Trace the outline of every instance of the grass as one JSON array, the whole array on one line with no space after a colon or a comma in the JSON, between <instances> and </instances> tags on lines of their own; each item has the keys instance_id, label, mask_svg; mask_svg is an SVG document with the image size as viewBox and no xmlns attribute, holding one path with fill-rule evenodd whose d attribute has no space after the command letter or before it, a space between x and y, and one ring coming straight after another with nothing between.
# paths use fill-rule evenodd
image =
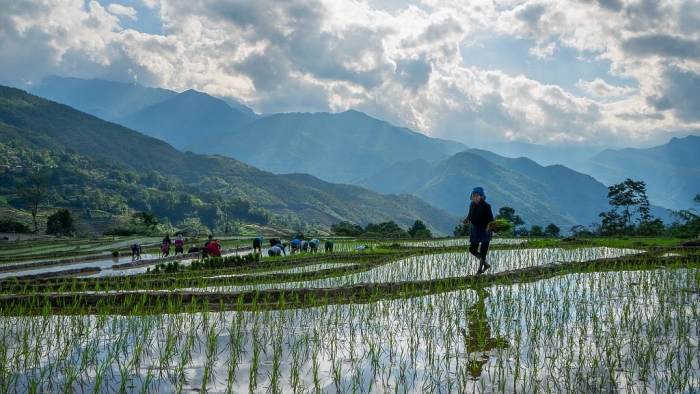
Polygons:
<instances>
[{"instance_id":1,"label":"grass","mask_svg":"<svg viewBox=\"0 0 700 394\"><path fill-rule=\"evenodd\" d=\"M678 246L683 240L676 238L652 237L612 237L608 238L594 237L582 237L578 238L574 237L578 244L574 243L577 247L581 244L604 246L620 248L649 247L662 246L660 247L674 246ZM528 246L535 247L555 247L567 244L571 244L571 241L567 242L567 238L539 238L531 237L526 239L528 240Z\"/></svg>"}]
</instances>

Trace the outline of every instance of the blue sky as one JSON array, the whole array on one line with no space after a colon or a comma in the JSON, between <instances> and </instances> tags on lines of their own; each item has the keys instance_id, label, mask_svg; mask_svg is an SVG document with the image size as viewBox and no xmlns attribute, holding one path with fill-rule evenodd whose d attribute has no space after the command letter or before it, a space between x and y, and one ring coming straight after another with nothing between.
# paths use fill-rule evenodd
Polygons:
<instances>
[{"instance_id":1,"label":"blue sky","mask_svg":"<svg viewBox=\"0 0 700 394\"><path fill-rule=\"evenodd\" d=\"M49 75L107 79L181 91L194 89L240 101L259 113L284 112L339 112L352 109L431 136L459 141L473 147L511 141L557 146L647 147L665 143L672 137L700 133L700 0L494 0L435 0L413 1L375 0L211 0L207 1L139 0L92 1L0 0L0 84L27 88Z\"/></svg>"}]
</instances>

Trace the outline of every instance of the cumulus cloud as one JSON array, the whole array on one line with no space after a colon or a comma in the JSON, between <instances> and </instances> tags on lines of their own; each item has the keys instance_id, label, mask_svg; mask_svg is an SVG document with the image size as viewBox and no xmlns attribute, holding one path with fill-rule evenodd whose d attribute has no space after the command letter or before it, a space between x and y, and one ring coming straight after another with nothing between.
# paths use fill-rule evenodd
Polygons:
<instances>
[{"instance_id":1,"label":"cumulus cloud","mask_svg":"<svg viewBox=\"0 0 700 394\"><path fill-rule=\"evenodd\" d=\"M663 143L668 131L697 130L699 123L700 36L696 33L700 15L696 0L577 0L498 0L493 2L454 0L366 0L362 1L300 0L279 1L257 0L191 2L168 0L123 0L118 2L70 0L55 2L29 0L4 4L0 19L1 83L21 87L48 74L129 81L181 91L191 88L240 100L259 112L324 111L360 110L372 116L434 136L468 143L516 140L538 143L599 144L603 141L617 141L624 145L645 141ZM139 26L149 19L156 18L156 27ZM516 49L509 54L498 53L506 48ZM469 59L462 54L469 47Z\"/></svg>"},{"instance_id":2,"label":"cumulus cloud","mask_svg":"<svg viewBox=\"0 0 700 394\"><path fill-rule=\"evenodd\" d=\"M664 75L666 83L660 86L658 95L648 97L648 101L659 111L670 111L680 120L686 122L696 122L700 121L700 74L693 72L687 72L677 68L669 68Z\"/></svg>"},{"instance_id":3,"label":"cumulus cloud","mask_svg":"<svg viewBox=\"0 0 700 394\"><path fill-rule=\"evenodd\" d=\"M648 35L632 37L622 43L622 49L627 52L635 56L642 56L653 55L666 57L687 58L700 58L700 43L696 40L687 39L682 37L676 37L665 34L656 34L652 35Z\"/></svg>"},{"instance_id":4,"label":"cumulus cloud","mask_svg":"<svg viewBox=\"0 0 700 394\"><path fill-rule=\"evenodd\" d=\"M601 78L597 78L593 81L585 81L580 79L576 86L578 87L590 95L597 97L619 97L626 96L633 93L635 89L628 86L622 87L611 85L607 83Z\"/></svg>"},{"instance_id":5,"label":"cumulus cloud","mask_svg":"<svg viewBox=\"0 0 700 394\"><path fill-rule=\"evenodd\" d=\"M544 60L552 59L554 52L556 48L556 43L549 43L545 45L540 44L533 47L529 49L529 54L534 57Z\"/></svg>"},{"instance_id":6,"label":"cumulus cloud","mask_svg":"<svg viewBox=\"0 0 700 394\"><path fill-rule=\"evenodd\" d=\"M125 6L118 4L109 4L106 9L111 13L116 15L123 16L127 17L133 20L138 20L136 11L134 8Z\"/></svg>"}]
</instances>

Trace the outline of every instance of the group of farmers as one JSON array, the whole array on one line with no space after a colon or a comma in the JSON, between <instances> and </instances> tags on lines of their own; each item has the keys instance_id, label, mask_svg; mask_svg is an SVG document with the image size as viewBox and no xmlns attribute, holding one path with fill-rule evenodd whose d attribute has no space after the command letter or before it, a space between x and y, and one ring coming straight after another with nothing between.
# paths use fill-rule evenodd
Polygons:
<instances>
[{"instance_id":1,"label":"group of farmers","mask_svg":"<svg viewBox=\"0 0 700 394\"><path fill-rule=\"evenodd\" d=\"M268 250L268 256L276 256L287 255L286 250L289 245L290 250L290 254L296 254L302 252L309 252L313 253L318 252L320 243L319 239L314 238L309 241L304 240L304 236L298 236L291 240L289 244L284 243L278 238L271 238L269 241L270 247ZM261 235L253 239L253 251L256 252L262 253L262 247L264 239ZM327 239L324 244L325 252L333 252L333 240Z\"/></svg>"},{"instance_id":2,"label":"group of farmers","mask_svg":"<svg viewBox=\"0 0 700 394\"><path fill-rule=\"evenodd\" d=\"M490 268L490 264L486 261L492 231L490 227L494 222L494 218L490 204L485 201L486 197L482 187L475 187L470 196L469 212L463 221L465 225L470 225L470 243L469 252L479 260L477 275L481 274ZM282 242L279 238L270 238L269 243L268 256L276 256L287 255L286 248L290 246L290 255L306 252L314 253L319 251L320 240L316 238L306 241L302 235L298 235L287 244ZM220 244L210 234L203 248L192 246L187 253L202 252L204 257L221 256ZM161 244L161 257L168 256L172 242L167 234ZM261 235L253 239L253 253L258 252L262 254L262 248L264 239ZM178 234L175 243L175 254L183 253L184 245L182 234ZM132 259L140 259L142 250L141 245L136 243L131 245ZM324 246L326 252L333 252L333 239L325 239ZM368 246L360 246L357 251L363 250Z\"/></svg>"}]
</instances>

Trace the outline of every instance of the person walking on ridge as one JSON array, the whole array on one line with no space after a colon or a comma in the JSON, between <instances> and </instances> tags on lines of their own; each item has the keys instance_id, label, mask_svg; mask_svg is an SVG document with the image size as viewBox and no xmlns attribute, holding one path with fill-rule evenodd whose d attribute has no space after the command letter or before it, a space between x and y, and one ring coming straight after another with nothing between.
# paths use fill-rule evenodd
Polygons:
<instances>
[{"instance_id":1,"label":"person walking on ridge","mask_svg":"<svg viewBox=\"0 0 700 394\"><path fill-rule=\"evenodd\" d=\"M487 228L489 224L494 221L494 218L490 204L485 201L486 197L482 187L475 187L471 194L471 200L467 217L463 221L465 225L471 223L470 232L470 243L469 252L479 259L480 264L477 273L478 276L491 267L486 261L490 241L492 233Z\"/></svg>"}]
</instances>

